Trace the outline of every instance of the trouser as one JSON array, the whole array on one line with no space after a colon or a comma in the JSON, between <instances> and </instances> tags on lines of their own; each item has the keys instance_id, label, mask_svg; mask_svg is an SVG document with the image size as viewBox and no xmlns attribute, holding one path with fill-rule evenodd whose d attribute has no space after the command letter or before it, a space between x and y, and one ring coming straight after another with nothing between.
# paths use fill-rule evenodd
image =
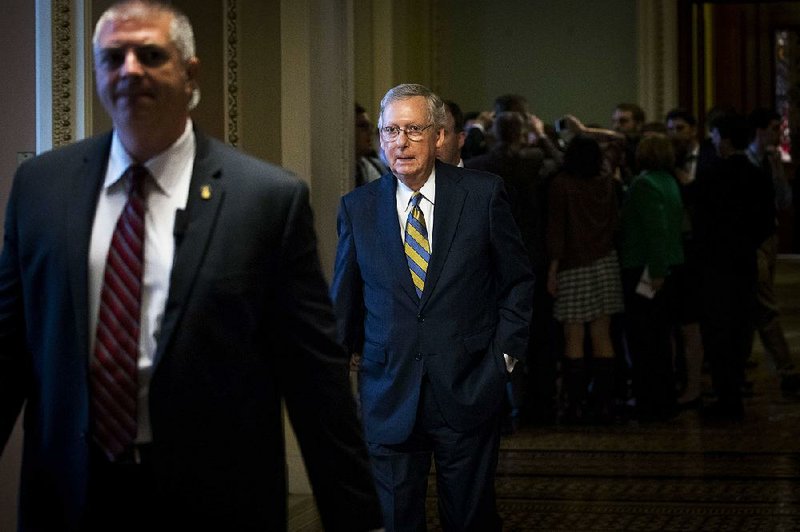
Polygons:
<instances>
[{"instance_id":1,"label":"trouser","mask_svg":"<svg viewBox=\"0 0 800 532\"><path fill-rule=\"evenodd\" d=\"M741 403L741 385L744 379L744 362L749 353L750 339L748 326L751 322L755 295L755 273L744 271L727 271L721 268L709 268L703 272L703 288L702 292L703 314L701 320L702 334L705 353L711 365L713 386L721 402Z\"/></svg>"},{"instance_id":2,"label":"trouser","mask_svg":"<svg viewBox=\"0 0 800 532\"><path fill-rule=\"evenodd\" d=\"M632 363L632 384L639 414L660 416L669 414L675 407L675 379L672 360L671 332L674 321L672 295L672 280L667 276L661 289L651 299L636 293L636 288L644 268L631 268L623 270L623 286L625 297L626 332Z\"/></svg>"},{"instance_id":3,"label":"trouser","mask_svg":"<svg viewBox=\"0 0 800 532\"><path fill-rule=\"evenodd\" d=\"M496 510L494 483L499 447L500 431L499 416L494 416L482 425L468 432L456 432L446 424L433 395L430 383L426 377L423 382L416 423L410 437L402 444L390 445L367 442L376 486L383 511L386 532L426 531L425 502L432 455L435 462L439 517L443 531L473 531L488 532L501 530L501 522Z\"/></svg>"},{"instance_id":4,"label":"trouser","mask_svg":"<svg viewBox=\"0 0 800 532\"><path fill-rule=\"evenodd\" d=\"M758 275L756 287L756 294L754 312L754 325L751 337L757 331L765 351L778 373L782 375L795 371L796 367L782 328L779 310L774 289L775 272L777 259L778 238L777 234L766 239L758 249L757 254Z\"/></svg>"}]
</instances>

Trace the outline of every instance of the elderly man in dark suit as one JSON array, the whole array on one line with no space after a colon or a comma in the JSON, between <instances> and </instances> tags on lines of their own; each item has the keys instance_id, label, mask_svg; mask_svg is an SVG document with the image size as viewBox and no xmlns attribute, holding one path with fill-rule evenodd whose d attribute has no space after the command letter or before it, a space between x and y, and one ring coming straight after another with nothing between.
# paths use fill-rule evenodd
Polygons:
<instances>
[{"instance_id":1,"label":"elderly man in dark suit","mask_svg":"<svg viewBox=\"0 0 800 532\"><path fill-rule=\"evenodd\" d=\"M26 406L19 522L21 530L280 530L286 528L286 481L281 406L283 398L300 441L323 522L328 529L365 530L381 527L380 511L347 380L347 356L335 339L335 321L318 261L307 188L289 172L243 155L193 129L188 110L197 100L195 43L188 19L172 7L150 1L134 0L114 5L99 19L94 38L95 70L100 98L113 120L114 131L43 155L19 167L9 201L0 269L0 444L4 444L24 402Z\"/></svg>"},{"instance_id":2,"label":"elderly man in dark suit","mask_svg":"<svg viewBox=\"0 0 800 532\"><path fill-rule=\"evenodd\" d=\"M435 161L436 148L442 143L445 112L442 100L424 86L408 84L392 88L382 99L379 124L382 145L392 172L342 198L338 222L339 242L332 291L341 339L352 352L361 353L359 378L363 423L387 530L420 530L425 528L425 495L432 454L435 458L440 519L445 530L499 530L501 525L495 506L494 481L499 445L499 415L509 371L527 349L533 275L500 178L491 174L459 168Z\"/></svg>"}]
</instances>

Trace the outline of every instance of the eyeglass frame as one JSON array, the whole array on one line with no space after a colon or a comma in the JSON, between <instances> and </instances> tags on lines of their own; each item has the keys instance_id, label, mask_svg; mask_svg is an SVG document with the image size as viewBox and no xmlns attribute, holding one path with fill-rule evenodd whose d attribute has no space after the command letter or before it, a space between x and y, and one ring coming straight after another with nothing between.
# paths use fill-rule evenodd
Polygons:
<instances>
[{"instance_id":1,"label":"eyeglass frame","mask_svg":"<svg viewBox=\"0 0 800 532\"><path fill-rule=\"evenodd\" d=\"M378 130L380 138L385 142L393 142L397 140L401 132L405 134L408 140L414 142L418 142L422 140L424 136L424 132L435 125L431 123L423 127L412 124L406 127L394 126L381 126ZM384 135L392 133L386 129L395 129L397 130L391 138L386 138ZM411 131L412 135L409 135L408 128L412 127L420 127L419 131Z\"/></svg>"}]
</instances>

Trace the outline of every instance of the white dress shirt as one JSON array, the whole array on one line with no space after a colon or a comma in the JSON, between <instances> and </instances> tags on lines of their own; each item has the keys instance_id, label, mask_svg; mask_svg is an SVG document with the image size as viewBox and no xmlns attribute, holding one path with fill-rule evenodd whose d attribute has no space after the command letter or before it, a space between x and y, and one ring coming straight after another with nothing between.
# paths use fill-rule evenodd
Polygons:
<instances>
[{"instance_id":1,"label":"white dress shirt","mask_svg":"<svg viewBox=\"0 0 800 532\"><path fill-rule=\"evenodd\" d=\"M153 361L167 297L174 253L174 240L173 231L176 210L186 208L196 148L191 119L188 120L183 134L165 151L144 163L154 179L145 182L145 238L138 368L139 372L138 429L137 444L152 441L148 408L148 391ZM125 150L115 130L113 135L105 179L99 196L93 225L89 257L90 353L94 353L100 299L107 256L115 226L127 200L125 185L121 178L129 166L135 163Z\"/></svg>"},{"instance_id":2,"label":"white dress shirt","mask_svg":"<svg viewBox=\"0 0 800 532\"><path fill-rule=\"evenodd\" d=\"M699 143L695 143L693 148L687 157L687 162L685 167L687 174L690 183L694 181L696 177L698 156L699 156Z\"/></svg>"},{"instance_id":3,"label":"white dress shirt","mask_svg":"<svg viewBox=\"0 0 800 532\"><path fill-rule=\"evenodd\" d=\"M424 217L431 254L433 253L433 241L432 239L433 233L435 194L435 167L428 179L419 191L423 197L418 203ZM397 181L396 202L401 234L401 241L405 242L405 232L406 224L411 207L410 201L414 191L398 179Z\"/></svg>"}]
</instances>

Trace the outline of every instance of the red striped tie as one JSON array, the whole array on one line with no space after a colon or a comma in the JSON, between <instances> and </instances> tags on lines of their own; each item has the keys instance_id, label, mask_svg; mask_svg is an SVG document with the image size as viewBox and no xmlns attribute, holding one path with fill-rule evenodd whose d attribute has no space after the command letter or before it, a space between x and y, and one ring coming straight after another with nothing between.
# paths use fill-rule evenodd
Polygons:
<instances>
[{"instance_id":1,"label":"red striped tie","mask_svg":"<svg viewBox=\"0 0 800 532\"><path fill-rule=\"evenodd\" d=\"M147 169L139 165L131 165L122 179L127 179L128 198L114 230L106 264L100 302L94 355L90 364L91 397L94 439L112 461L134 442L137 431L137 371L144 247L144 218L145 208L143 190Z\"/></svg>"}]
</instances>

